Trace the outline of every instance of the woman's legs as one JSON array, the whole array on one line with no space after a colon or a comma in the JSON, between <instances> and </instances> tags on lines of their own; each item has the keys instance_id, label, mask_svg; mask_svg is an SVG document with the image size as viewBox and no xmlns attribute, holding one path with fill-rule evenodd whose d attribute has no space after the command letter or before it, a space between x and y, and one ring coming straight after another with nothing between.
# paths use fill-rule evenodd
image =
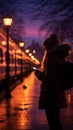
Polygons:
<instances>
[{"instance_id":1,"label":"woman's legs","mask_svg":"<svg viewBox=\"0 0 73 130\"><path fill-rule=\"evenodd\" d=\"M49 108L51 109L47 108L46 107L45 111L47 118L49 126L49 129L52 130L62 130L62 128L60 120L60 110L59 109L55 109Z\"/></svg>"}]
</instances>

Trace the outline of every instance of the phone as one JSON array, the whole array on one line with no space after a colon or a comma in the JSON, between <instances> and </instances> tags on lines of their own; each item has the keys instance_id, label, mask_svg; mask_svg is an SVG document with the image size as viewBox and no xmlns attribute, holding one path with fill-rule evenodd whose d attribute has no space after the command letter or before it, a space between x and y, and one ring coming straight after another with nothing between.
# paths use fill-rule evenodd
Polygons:
<instances>
[{"instance_id":1,"label":"phone","mask_svg":"<svg viewBox=\"0 0 73 130\"><path fill-rule=\"evenodd\" d=\"M35 67L33 67L33 70L37 70L37 68Z\"/></svg>"}]
</instances>

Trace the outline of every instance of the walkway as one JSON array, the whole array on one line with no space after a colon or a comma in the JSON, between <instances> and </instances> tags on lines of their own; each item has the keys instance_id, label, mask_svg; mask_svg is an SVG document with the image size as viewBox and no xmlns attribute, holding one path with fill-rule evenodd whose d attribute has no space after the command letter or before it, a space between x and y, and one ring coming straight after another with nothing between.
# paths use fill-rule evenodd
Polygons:
<instances>
[{"instance_id":1,"label":"walkway","mask_svg":"<svg viewBox=\"0 0 73 130\"><path fill-rule=\"evenodd\" d=\"M38 81L33 72L29 75L29 76L11 92L12 98L6 101L5 99L1 102L0 107L0 130L49 130L47 123L47 122L44 111L38 109L38 100L40 89L40 81ZM72 90L68 92L67 93L68 105L68 109L66 109L61 112L61 118L64 130L73 130L73 90ZM26 86L26 87L24 86L25 84Z\"/></svg>"}]
</instances>

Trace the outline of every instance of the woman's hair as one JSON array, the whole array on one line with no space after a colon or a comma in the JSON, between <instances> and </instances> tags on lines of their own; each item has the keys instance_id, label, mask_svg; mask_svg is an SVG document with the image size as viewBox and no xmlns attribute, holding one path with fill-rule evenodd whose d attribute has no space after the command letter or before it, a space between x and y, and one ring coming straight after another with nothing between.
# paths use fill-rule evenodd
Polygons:
<instances>
[{"instance_id":1,"label":"woman's hair","mask_svg":"<svg viewBox=\"0 0 73 130\"><path fill-rule=\"evenodd\" d=\"M49 38L48 38L44 41L43 46L48 50L49 50L58 45L59 45L58 38L56 34L51 34Z\"/></svg>"}]
</instances>

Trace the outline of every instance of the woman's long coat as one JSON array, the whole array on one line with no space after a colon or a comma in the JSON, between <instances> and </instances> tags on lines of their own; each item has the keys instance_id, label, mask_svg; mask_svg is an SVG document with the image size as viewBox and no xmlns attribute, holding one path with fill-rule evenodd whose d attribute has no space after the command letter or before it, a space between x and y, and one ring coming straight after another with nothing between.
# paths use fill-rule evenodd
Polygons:
<instances>
[{"instance_id":1,"label":"woman's long coat","mask_svg":"<svg viewBox=\"0 0 73 130\"><path fill-rule=\"evenodd\" d=\"M61 70L63 68L61 68L64 61L64 59L66 56L67 54L68 56L68 49L67 47L64 51L64 48L62 52L62 47L60 51L58 51L58 48L54 50L50 53L47 53L47 54L44 67L45 69L45 76L41 84L41 88L39 100L39 107L40 109L44 109L48 107L49 109L49 107L52 108L66 108L67 106L67 104L65 92L63 89L62 90L58 82L58 78Z\"/></svg>"}]
</instances>

